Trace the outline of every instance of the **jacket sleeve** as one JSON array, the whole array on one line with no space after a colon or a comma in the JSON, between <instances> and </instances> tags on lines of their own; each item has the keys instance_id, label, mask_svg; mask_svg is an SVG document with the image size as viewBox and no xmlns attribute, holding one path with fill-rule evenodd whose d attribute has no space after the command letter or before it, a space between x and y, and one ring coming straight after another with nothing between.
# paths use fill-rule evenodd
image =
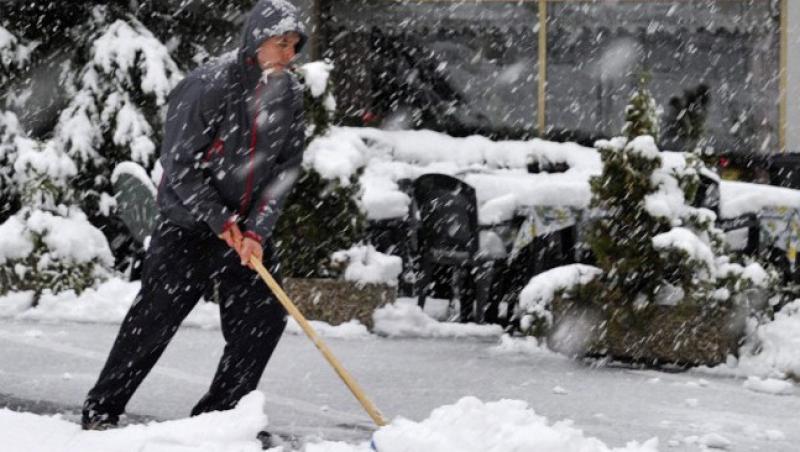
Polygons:
<instances>
[{"instance_id":1,"label":"jacket sleeve","mask_svg":"<svg viewBox=\"0 0 800 452\"><path fill-rule=\"evenodd\" d=\"M274 176L258 196L257 203L249 214L245 222L245 230L244 235L254 239L263 244L264 240L271 236L276 223L284 204L294 185L300 176L305 142L305 117L302 105L302 96L298 105L295 108L287 142L278 161L278 166L273 172Z\"/></svg>"},{"instance_id":2,"label":"jacket sleeve","mask_svg":"<svg viewBox=\"0 0 800 452\"><path fill-rule=\"evenodd\" d=\"M170 99L165 125L165 133L161 159L165 180L176 193L184 205L196 219L208 224L215 234L220 234L235 217L233 212L226 206L202 166L203 155L212 143L216 133L216 116L221 100L221 95L213 93L204 81L195 79L185 79Z\"/></svg>"}]
</instances>

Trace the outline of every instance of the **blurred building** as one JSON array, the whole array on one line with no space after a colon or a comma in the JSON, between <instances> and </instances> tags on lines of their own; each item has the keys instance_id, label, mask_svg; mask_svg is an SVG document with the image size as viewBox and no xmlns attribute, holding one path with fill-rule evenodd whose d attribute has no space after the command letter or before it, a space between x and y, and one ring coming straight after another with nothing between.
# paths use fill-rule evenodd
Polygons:
<instances>
[{"instance_id":1,"label":"blurred building","mask_svg":"<svg viewBox=\"0 0 800 452\"><path fill-rule=\"evenodd\" d=\"M792 0L577 0L452 1L304 0L316 25L316 55L331 59L336 65L334 79L340 108L347 123L436 129L456 135L476 133L515 138L534 136L588 142L619 133L623 123L623 111L642 73L648 73L650 90L663 110L661 146L679 151L690 145L679 130L687 108L702 108L700 117L704 140L720 154L771 154L786 149L800 152L800 105L795 99L800 98L800 2Z\"/></svg>"}]
</instances>

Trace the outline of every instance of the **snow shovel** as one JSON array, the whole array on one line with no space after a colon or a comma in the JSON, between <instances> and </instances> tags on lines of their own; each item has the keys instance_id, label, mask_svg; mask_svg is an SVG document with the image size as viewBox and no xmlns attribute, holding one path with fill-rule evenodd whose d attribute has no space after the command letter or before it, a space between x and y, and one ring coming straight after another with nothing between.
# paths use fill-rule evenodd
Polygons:
<instances>
[{"instance_id":1,"label":"snow shovel","mask_svg":"<svg viewBox=\"0 0 800 452\"><path fill-rule=\"evenodd\" d=\"M250 260L251 264L290 315L295 319L309 338L315 345L372 419L377 426L382 427L388 423L375 405L368 399L363 390L356 381L342 365L323 341L296 306L258 258L252 256Z\"/></svg>"}]
</instances>

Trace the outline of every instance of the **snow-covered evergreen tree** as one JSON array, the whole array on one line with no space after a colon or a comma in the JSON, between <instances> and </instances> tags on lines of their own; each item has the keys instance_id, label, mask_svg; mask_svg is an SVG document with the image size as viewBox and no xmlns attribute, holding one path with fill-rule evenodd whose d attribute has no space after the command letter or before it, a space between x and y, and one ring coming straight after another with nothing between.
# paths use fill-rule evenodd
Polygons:
<instances>
[{"instance_id":1,"label":"snow-covered evergreen tree","mask_svg":"<svg viewBox=\"0 0 800 452\"><path fill-rule=\"evenodd\" d=\"M59 147L55 141L41 143L24 136L21 131L16 130L16 137L6 146L14 148L14 180L20 191L23 208L0 225L0 293L11 291L33 291L37 297L46 290L56 293L66 290L81 291L108 277L113 260L108 244L102 232L90 224L85 215L74 202L74 193L68 181L76 175L77 169L74 163ZM6 124L12 124L17 120L12 113L6 113Z\"/></svg>"},{"instance_id":2,"label":"snow-covered evergreen tree","mask_svg":"<svg viewBox=\"0 0 800 452\"><path fill-rule=\"evenodd\" d=\"M18 119L13 113L0 111L0 222L4 221L13 213L19 209L19 190L13 177L14 173L13 168L17 158L17 147L16 142L19 137L21 130Z\"/></svg>"},{"instance_id":3,"label":"snow-covered evergreen tree","mask_svg":"<svg viewBox=\"0 0 800 452\"><path fill-rule=\"evenodd\" d=\"M647 87L649 76L645 74L640 76L638 89L632 96L625 110L625 123L621 133L629 139L644 135L650 135L658 142L660 130L660 111L652 95Z\"/></svg>"},{"instance_id":4,"label":"snow-covered evergreen tree","mask_svg":"<svg viewBox=\"0 0 800 452\"><path fill-rule=\"evenodd\" d=\"M15 74L19 72L26 66L30 59L30 54L36 47L38 43L35 42L25 43L7 29L1 21L0 23L0 87L4 86Z\"/></svg>"},{"instance_id":5,"label":"snow-covered evergreen tree","mask_svg":"<svg viewBox=\"0 0 800 452\"><path fill-rule=\"evenodd\" d=\"M692 154L685 154L685 164L671 167L665 163L655 141L658 130L654 104L643 84L626 109L626 125L622 132L628 136L597 142L603 163L603 174L592 179L592 206L605 213L594 225L590 235L590 245L604 274L591 282L594 297L618 305L645 305L652 302L663 304L689 303L711 307L737 299L737 294L754 287L768 288L774 277L755 262L745 266L733 263L726 254L723 232L715 226L716 214L708 209L691 207L690 203L700 184L699 175L701 171L709 171L698 157Z\"/></svg>"},{"instance_id":6,"label":"snow-covered evergreen tree","mask_svg":"<svg viewBox=\"0 0 800 452\"><path fill-rule=\"evenodd\" d=\"M96 7L93 11L92 30L87 39L86 50L88 62L74 69L74 79L69 85L72 100L62 112L55 129L55 140L74 161L78 169L78 177L72 182L75 189L82 193L81 205L92 219L107 213L102 201L112 195L110 176L117 164L123 161L135 161L150 171L155 161L157 144L163 125L159 109L165 106L167 93L182 79L182 74L166 47L134 17L115 18L106 8Z\"/></svg>"},{"instance_id":7,"label":"snow-covered evergreen tree","mask_svg":"<svg viewBox=\"0 0 800 452\"><path fill-rule=\"evenodd\" d=\"M110 177L117 163L132 160L152 172L162 131L164 108L167 94L187 72L214 55L235 49L239 45L241 22L254 1L223 0L216 2L213 14L205 7L144 0L135 2L120 1L54 2L15 2L4 6L0 27L0 111L14 111L31 138L41 142L52 140L54 146L67 153L76 166L76 174L69 186L79 195L75 200L93 224L104 232L121 262L134 247L127 231L114 215ZM9 146L0 150L1 176L0 205L5 206L0 221L21 208L13 188L6 181L15 173ZM0 129L0 147L13 137Z\"/></svg>"},{"instance_id":8,"label":"snow-covered evergreen tree","mask_svg":"<svg viewBox=\"0 0 800 452\"><path fill-rule=\"evenodd\" d=\"M13 168L17 156L15 142L22 129L16 116L10 112L6 112L0 103L0 222L4 221L12 213L19 209L19 191L13 180ZM36 42L24 44L0 23L0 91L9 92L6 88L13 76L21 71L27 64L30 59L30 54L36 47Z\"/></svg>"}]
</instances>

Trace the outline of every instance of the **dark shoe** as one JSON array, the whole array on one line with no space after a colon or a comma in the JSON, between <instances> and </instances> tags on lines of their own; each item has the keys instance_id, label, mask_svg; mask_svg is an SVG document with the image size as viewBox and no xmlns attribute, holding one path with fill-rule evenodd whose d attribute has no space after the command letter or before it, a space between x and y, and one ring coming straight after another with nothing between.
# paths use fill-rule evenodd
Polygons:
<instances>
[{"instance_id":1,"label":"dark shoe","mask_svg":"<svg viewBox=\"0 0 800 452\"><path fill-rule=\"evenodd\" d=\"M270 432L263 430L257 434L257 439L261 442L262 450L266 450L281 446L285 444L284 440L280 436L271 434Z\"/></svg>"},{"instance_id":2,"label":"dark shoe","mask_svg":"<svg viewBox=\"0 0 800 452\"><path fill-rule=\"evenodd\" d=\"M83 430L101 431L116 428L119 422L119 416L106 413L101 413L89 408L84 408L82 414L81 425Z\"/></svg>"}]
</instances>

